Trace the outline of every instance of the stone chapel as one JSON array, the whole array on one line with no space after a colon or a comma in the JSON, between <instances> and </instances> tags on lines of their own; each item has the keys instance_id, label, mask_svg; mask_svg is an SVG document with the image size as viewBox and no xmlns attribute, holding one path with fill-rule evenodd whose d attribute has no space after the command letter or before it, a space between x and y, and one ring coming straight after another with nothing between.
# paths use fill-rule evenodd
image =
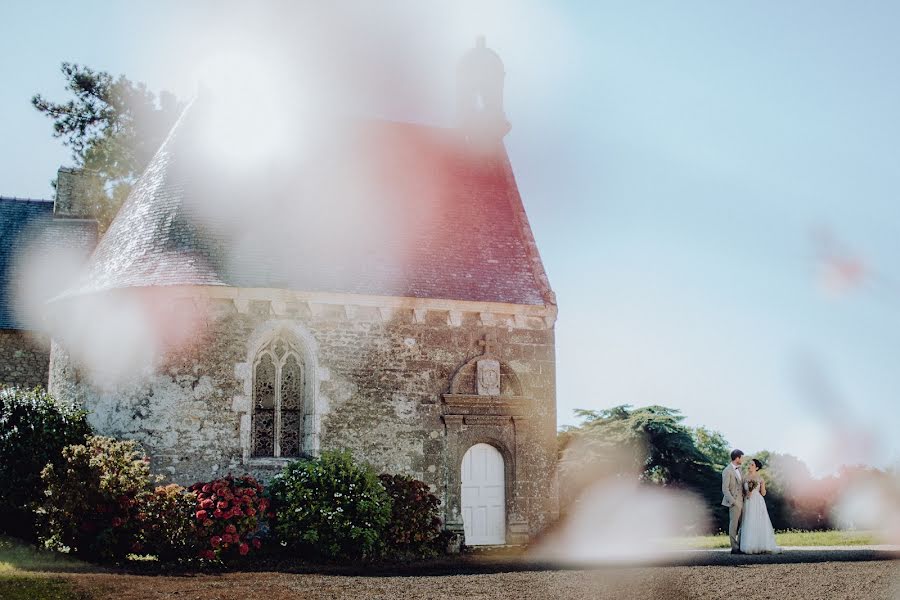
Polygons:
<instances>
[{"instance_id":1,"label":"stone chapel","mask_svg":"<svg viewBox=\"0 0 900 600\"><path fill-rule=\"evenodd\" d=\"M189 333L158 352L149 367L112 387L89 378L65 339L53 339L48 387L59 399L84 405L98 433L138 440L151 456L154 469L183 484L231 473L251 472L265 481L290 460L332 449L347 449L379 470L408 474L427 482L442 500L445 527L465 532L466 545L522 544L557 518L555 361L554 334L557 306L534 241L503 140L510 128L503 106L504 67L499 57L479 40L458 65L459 124L450 128L373 119L319 124L326 132L295 156L284 152L275 163L252 168L225 164L204 137L216 98L200 95L190 103L88 260L84 276L58 303L110 297L144 307Z\"/></svg>"}]
</instances>

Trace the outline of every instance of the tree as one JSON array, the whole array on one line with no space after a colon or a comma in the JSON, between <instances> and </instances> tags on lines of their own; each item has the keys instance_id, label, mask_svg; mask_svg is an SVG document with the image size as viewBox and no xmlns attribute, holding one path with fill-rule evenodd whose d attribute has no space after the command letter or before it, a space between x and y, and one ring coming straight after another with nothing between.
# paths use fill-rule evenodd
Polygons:
<instances>
[{"instance_id":1,"label":"tree","mask_svg":"<svg viewBox=\"0 0 900 600\"><path fill-rule=\"evenodd\" d=\"M754 458L761 461L764 467L760 473L767 483L766 502L773 525L777 529L828 529L831 525L831 511L835 500L837 483L834 478L814 479L804 462L793 455L764 451L754 453Z\"/></svg>"},{"instance_id":2,"label":"tree","mask_svg":"<svg viewBox=\"0 0 900 600\"><path fill-rule=\"evenodd\" d=\"M628 404L605 410L577 410L575 414L583 419L583 424L560 433L561 441L566 445L561 451L560 471L564 482L578 480L572 475L581 469L601 466L604 473L625 476L631 473L637 474L645 483L685 488L701 496L714 513L721 501L721 488L719 475L709 459L697 446L692 430L683 424L684 417L677 410L657 405L634 409ZM563 492L575 496L581 489L570 489ZM563 498L563 505L574 498Z\"/></svg>"},{"instance_id":3,"label":"tree","mask_svg":"<svg viewBox=\"0 0 900 600\"><path fill-rule=\"evenodd\" d=\"M696 446L708 459L715 469L719 470L723 470L730 461L730 448L728 442L720 432L710 430L704 427L698 427L692 430L693 438Z\"/></svg>"},{"instance_id":4,"label":"tree","mask_svg":"<svg viewBox=\"0 0 900 600\"><path fill-rule=\"evenodd\" d=\"M61 67L67 90L75 97L65 102L55 104L38 93L31 99L32 105L40 112L53 119L53 134L72 150L72 157L77 167L96 172L103 184L103 193L91 201L93 216L98 219L101 232L105 230L129 192L134 182L147 166L181 111L183 105L170 93L163 91L157 96L142 83L134 83L121 74L117 79L107 73L65 61Z\"/></svg>"}]
</instances>

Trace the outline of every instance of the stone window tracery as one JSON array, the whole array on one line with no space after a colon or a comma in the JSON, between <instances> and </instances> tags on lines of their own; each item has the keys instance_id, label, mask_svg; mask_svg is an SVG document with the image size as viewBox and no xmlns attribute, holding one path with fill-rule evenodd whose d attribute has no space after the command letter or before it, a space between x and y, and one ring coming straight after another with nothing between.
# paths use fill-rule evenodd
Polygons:
<instances>
[{"instance_id":1,"label":"stone window tracery","mask_svg":"<svg viewBox=\"0 0 900 600\"><path fill-rule=\"evenodd\" d=\"M304 396L304 368L300 353L294 345L281 337L277 337L259 352L253 368L253 401L251 455L256 458L269 457L298 457L302 449L302 440Z\"/></svg>"}]
</instances>

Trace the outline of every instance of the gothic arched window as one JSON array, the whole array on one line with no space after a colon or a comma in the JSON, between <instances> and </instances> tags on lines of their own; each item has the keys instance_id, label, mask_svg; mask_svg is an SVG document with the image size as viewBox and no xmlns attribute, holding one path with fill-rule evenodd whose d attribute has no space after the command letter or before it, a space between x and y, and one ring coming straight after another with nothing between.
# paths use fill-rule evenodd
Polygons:
<instances>
[{"instance_id":1,"label":"gothic arched window","mask_svg":"<svg viewBox=\"0 0 900 600\"><path fill-rule=\"evenodd\" d=\"M304 370L301 355L296 346L278 336L260 351L254 364L253 377L252 457L298 457L302 448L303 409L304 401Z\"/></svg>"}]
</instances>

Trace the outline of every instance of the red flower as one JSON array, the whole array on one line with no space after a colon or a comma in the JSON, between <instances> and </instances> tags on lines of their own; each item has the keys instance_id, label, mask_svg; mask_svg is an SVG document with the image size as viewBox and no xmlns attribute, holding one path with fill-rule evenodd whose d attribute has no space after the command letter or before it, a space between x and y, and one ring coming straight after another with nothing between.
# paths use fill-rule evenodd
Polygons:
<instances>
[{"instance_id":1,"label":"red flower","mask_svg":"<svg viewBox=\"0 0 900 600\"><path fill-rule=\"evenodd\" d=\"M210 543L214 548L218 548L221 544L223 542L223 538L217 535L216 536L212 536L210 539Z\"/></svg>"},{"instance_id":2,"label":"red flower","mask_svg":"<svg viewBox=\"0 0 900 600\"><path fill-rule=\"evenodd\" d=\"M225 510L228 506L228 502L223 500L224 501L219 501L216 506L219 509Z\"/></svg>"},{"instance_id":3,"label":"red flower","mask_svg":"<svg viewBox=\"0 0 900 600\"><path fill-rule=\"evenodd\" d=\"M256 514L256 510L254 508L250 507L246 509L246 514L251 517L255 515Z\"/></svg>"},{"instance_id":4,"label":"red flower","mask_svg":"<svg viewBox=\"0 0 900 600\"><path fill-rule=\"evenodd\" d=\"M214 560L215 558L215 553L211 550L206 550L201 553L201 557L208 560Z\"/></svg>"},{"instance_id":5,"label":"red flower","mask_svg":"<svg viewBox=\"0 0 900 600\"><path fill-rule=\"evenodd\" d=\"M201 501L200 505L202 509L210 509L214 507L214 502L210 499L205 499Z\"/></svg>"},{"instance_id":6,"label":"red flower","mask_svg":"<svg viewBox=\"0 0 900 600\"><path fill-rule=\"evenodd\" d=\"M202 486L202 492L207 493L209 493L210 492L212 488L211 488L210 484L206 484Z\"/></svg>"},{"instance_id":7,"label":"red flower","mask_svg":"<svg viewBox=\"0 0 900 600\"><path fill-rule=\"evenodd\" d=\"M249 546L245 543L241 543L239 547L239 551L240 555L244 556L245 555L249 552Z\"/></svg>"},{"instance_id":8,"label":"red flower","mask_svg":"<svg viewBox=\"0 0 900 600\"><path fill-rule=\"evenodd\" d=\"M207 518L207 511L205 510L201 510L196 512L196 519L201 521L205 521Z\"/></svg>"},{"instance_id":9,"label":"red flower","mask_svg":"<svg viewBox=\"0 0 900 600\"><path fill-rule=\"evenodd\" d=\"M253 546L255 549L259 549L261 546L261 542L259 538L254 538L252 541Z\"/></svg>"},{"instance_id":10,"label":"red flower","mask_svg":"<svg viewBox=\"0 0 900 600\"><path fill-rule=\"evenodd\" d=\"M224 513L223 512L222 510L217 508L214 512L213 515L217 518L222 518Z\"/></svg>"},{"instance_id":11,"label":"red flower","mask_svg":"<svg viewBox=\"0 0 900 600\"><path fill-rule=\"evenodd\" d=\"M229 534L224 534L222 537L222 541L226 543L232 543L233 539L231 535Z\"/></svg>"},{"instance_id":12,"label":"red flower","mask_svg":"<svg viewBox=\"0 0 900 600\"><path fill-rule=\"evenodd\" d=\"M237 532L236 528L233 524L229 524L226 528L226 532L230 534L234 534Z\"/></svg>"},{"instance_id":13,"label":"red flower","mask_svg":"<svg viewBox=\"0 0 900 600\"><path fill-rule=\"evenodd\" d=\"M238 516L243 516L244 513L240 507L236 507L231 510L233 516L240 517Z\"/></svg>"}]
</instances>

